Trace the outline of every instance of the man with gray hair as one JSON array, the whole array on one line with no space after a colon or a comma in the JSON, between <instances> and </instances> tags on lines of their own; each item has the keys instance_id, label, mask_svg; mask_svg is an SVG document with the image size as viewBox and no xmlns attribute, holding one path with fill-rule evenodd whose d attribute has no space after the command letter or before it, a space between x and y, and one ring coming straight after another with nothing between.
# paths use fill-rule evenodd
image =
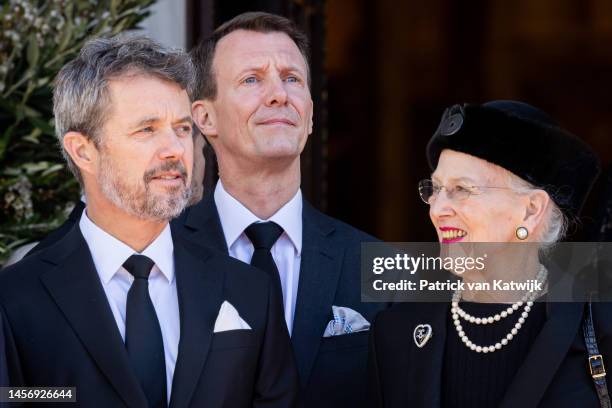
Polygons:
<instances>
[{"instance_id":1,"label":"man with gray hair","mask_svg":"<svg viewBox=\"0 0 612 408\"><path fill-rule=\"evenodd\" d=\"M293 407L297 388L297 374L277 294L266 274L225 256L198 248L174 237L168 221L181 213L190 200L193 163L193 129L190 108L194 74L191 62L185 53L166 49L148 39L137 37L98 38L87 43L77 58L65 65L57 76L54 97L55 130L69 168L79 180L86 199L86 207L75 226L56 243L37 252L0 273L0 318L5 324L10 386L76 387L71 396L83 406L120 407L162 407L173 406Z\"/></svg>"}]
</instances>

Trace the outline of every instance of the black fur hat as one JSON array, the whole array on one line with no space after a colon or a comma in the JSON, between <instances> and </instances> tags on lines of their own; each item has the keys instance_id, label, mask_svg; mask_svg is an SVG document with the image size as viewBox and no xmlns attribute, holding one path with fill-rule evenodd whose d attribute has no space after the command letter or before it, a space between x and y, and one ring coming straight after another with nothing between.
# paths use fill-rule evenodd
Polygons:
<instances>
[{"instance_id":1,"label":"black fur hat","mask_svg":"<svg viewBox=\"0 0 612 408\"><path fill-rule=\"evenodd\" d=\"M547 191L553 200L570 219L574 219L579 213L590 190L600 171L600 163L597 156L590 147L581 140L563 129L545 113L525 103L514 101L494 101L479 105L455 105L445 110L438 128L427 146L427 156L430 167L435 170L441 153L445 148L475 156L500 166L532 184Z\"/></svg>"}]
</instances>

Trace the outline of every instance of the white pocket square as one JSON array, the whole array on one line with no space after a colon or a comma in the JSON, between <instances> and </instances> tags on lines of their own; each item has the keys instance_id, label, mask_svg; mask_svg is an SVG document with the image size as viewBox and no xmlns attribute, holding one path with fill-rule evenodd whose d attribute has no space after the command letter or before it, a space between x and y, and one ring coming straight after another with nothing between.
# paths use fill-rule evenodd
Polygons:
<instances>
[{"instance_id":1,"label":"white pocket square","mask_svg":"<svg viewBox=\"0 0 612 408\"><path fill-rule=\"evenodd\" d=\"M330 337L348 334L358 332L368 331L370 328L370 323L359 313L351 308L345 307L332 306L333 319L328 323L322 337Z\"/></svg>"},{"instance_id":2,"label":"white pocket square","mask_svg":"<svg viewBox=\"0 0 612 408\"><path fill-rule=\"evenodd\" d=\"M248 323L241 318L237 310L229 302L225 301L221 305L214 327L214 333L222 332L232 330L252 330Z\"/></svg>"}]
</instances>

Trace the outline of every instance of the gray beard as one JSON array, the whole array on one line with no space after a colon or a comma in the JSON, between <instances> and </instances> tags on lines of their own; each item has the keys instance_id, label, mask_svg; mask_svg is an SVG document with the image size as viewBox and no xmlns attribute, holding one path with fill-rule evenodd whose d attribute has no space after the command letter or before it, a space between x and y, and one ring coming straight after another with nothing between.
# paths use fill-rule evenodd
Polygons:
<instances>
[{"instance_id":1,"label":"gray beard","mask_svg":"<svg viewBox=\"0 0 612 408\"><path fill-rule=\"evenodd\" d=\"M141 219L161 221L168 221L178 216L184 209L188 203L192 194L190 187L186 186L179 188L168 190L168 194L156 194L151 191L149 187L150 179L148 182L146 176L143 177L143 183L136 186L130 186L122 182L121 178L108 160L104 159L101 163L98 180L101 190L105 197L117 207L131 215Z\"/></svg>"}]
</instances>

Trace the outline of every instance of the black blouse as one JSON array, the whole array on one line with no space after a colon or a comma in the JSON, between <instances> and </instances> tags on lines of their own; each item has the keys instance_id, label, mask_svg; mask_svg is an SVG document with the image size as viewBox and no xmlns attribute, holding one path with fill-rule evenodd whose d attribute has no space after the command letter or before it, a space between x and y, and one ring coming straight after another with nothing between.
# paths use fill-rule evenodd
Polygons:
<instances>
[{"instance_id":1,"label":"black blouse","mask_svg":"<svg viewBox=\"0 0 612 408\"><path fill-rule=\"evenodd\" d=\"M478 353L465 346L456 331L450 312L448 314L444 364L442 376L442 408L489 408L498 406L504 396L505 391L512 381L516 373L545 322L546 316L545 303L534 303L529 315L515 337L507 345L492 353ZM517 322L523 311L522 307L508 317L492 324L478 325L460 319L464 331L470 340L477 345L494 345L507 335ZM461 302L460 307L474 317L491 316L506 309L508 304L493 304L466 302Z\"/></svg>"}]
</instances>

